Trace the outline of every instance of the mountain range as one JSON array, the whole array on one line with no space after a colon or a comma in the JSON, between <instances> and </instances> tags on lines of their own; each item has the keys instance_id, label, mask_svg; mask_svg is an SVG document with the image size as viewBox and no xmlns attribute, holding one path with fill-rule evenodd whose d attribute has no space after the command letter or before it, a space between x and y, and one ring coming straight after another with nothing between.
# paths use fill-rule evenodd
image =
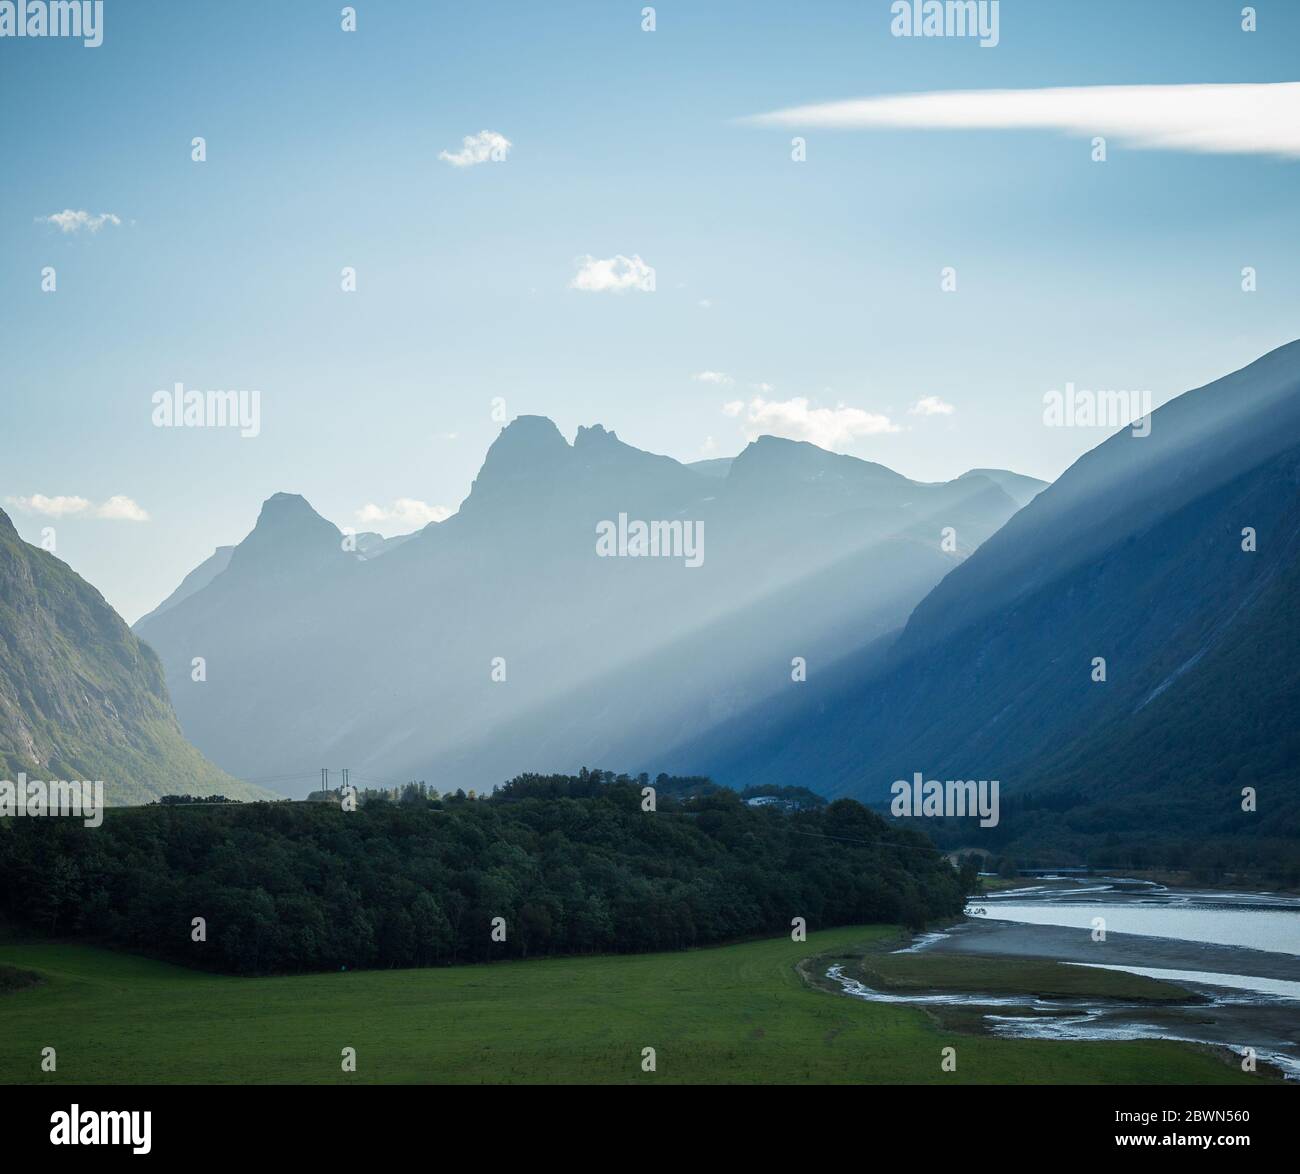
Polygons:
<instances>
[{"instance_id":1,"label":"mountain range","mask_svg":"<svg viewBox=\"0 0 1300 1174\"><path fill-rule=\"evenodd\" d=\"M1041 481L997 470L978 470L938 485L915 482L881 465L784 439L762 436L733 459L689 465L633 448L599 425L580 429L570 444L546 418L523 416L501 430L459 512L367 557L299 496L278 493L267 501L247 538L201 565L134 630L159 653L184 730L200 749L238 777L266 779L293 795L314 786L320 766L348 766L357 782L490 786L524 770L574 770L585 763L637 761L706 731L789 687L798 662L821 667L899 628L918 601L1044 487ZM598 526L621 518L695 526L703 541L699 566L679 557L599 557ZM190 665L204 656L207 680L193 682Z\"/></svg>"},{"instance_id":2,"label":"mountain range","mask_svg":"<svg viewBox=\"0 0 1300 1174\"><path fill-rule=\"evenodd\" d=\"M975 469L947 483L921 484L878 464L763 435L736 457L686 464L634 448L597 424L568 442L545 417L521 416L500 431L458 513L408 536L346 535L295 494L272 495L243 542L218 549L130 632L97 592L51 554L24 542L0 512L0 767L8 775L105 778L110 802L136 802L165 793L302 796L318 785L319 767L349 767L357 784L391 786L417 778L439 788L486 788L526 771L571 772L586 764L706 776L734 787L792 785L885 806L896 779L999 779L1006 817L976 842L995 851L1140 865L1156 843L1193 843L1201 860L1293 859L1300 837L1297 588L1300 584L1300 342L1156 409L1142 429L1120 428L1049 485L999 469ZM694 535L700 556L624 557L598 540L604 528L626 533L641 520ZM926 828L950 846L970 845L971 831L948 820Z\"/></svg>"}]
</instances>

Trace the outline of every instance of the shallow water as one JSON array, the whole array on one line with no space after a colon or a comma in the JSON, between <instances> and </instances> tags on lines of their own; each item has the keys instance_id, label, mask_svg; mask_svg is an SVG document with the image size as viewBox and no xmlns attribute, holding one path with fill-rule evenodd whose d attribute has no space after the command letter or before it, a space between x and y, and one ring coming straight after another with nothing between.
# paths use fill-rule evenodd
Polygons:
<instances>
[{"instance_id":1,"label":"shallow water","mask_svg":"<svg viewBox=\"0 0 1300 1174\"><path fill-rule=\"evenodd\" d=\"M1189 949L1160 947L1159 954L1209 963L1203 970L1075 961L1057 933L1044 929L1024 955L1055 957L1069 964L1116 970L1174 982L1200 997L1198 1001L1171 1005L1104 999L1048 999L1034 994L984 995L976 992L938 991L912 994L875 990L844 974L842 965L829 966L825 974L851 997L879 1003L962 1006L987 1010L982 1018L991 1034L1012 1038L1087 1040L1162 1039L1217 1044L1244 1055L1246 1044L1253 1046L1260 1061L1271 1062L1291 1079L1300 1079L1300 898L1258 893L1170 890L1154 883L1123 878L1090 878L1084 882L1047 878L1042 883L972 899L966 915L972 919L1092 930L1096 917L1104 919L1106 934L1128 934L1191 944ZM924 952L962 935L962 926L954 934L931 933L918 936L902 952ZM1217 960L1245 971L1256 967L1267 973L1225 973L1211 965ZM1267 959L1251 951L1268 951Z\"/></svg>"},{"instance_id":2,"label":"shallow water","mask_svg":"<svg viewBox=\"0 0 1300 1174\"><path fill-rule=\"evenodd\" d=\"M916 994L876 990L845 974L842 963L828 966L825 977L838 984L846 995L866 1001L900 1005L941 1005L1030 1010L1035 1014L1019 1015L991 1011L983 1016L989 1033L1004 1038L1109 1041L1156 1039L1221 1045L1244 1057L1246 1048L1228 1037L1236 1033L1211 1030L1202 1020L1207 1012L1230 1021L1250 1008L1272 1002L1279 997L1249 993L1220 994L1207 987L1202 990L1208 1002L1195 1004L1183 1023L1157 1024L1148 1021L1152 1008L1147 1004L1128 1003L1122 1000L1048 999L1033 994L987 995L951 991ZM1257 1061L1275 1065L1289 1080L1300 1080L1300 1051L1292 1040L1274 1040L1255 1046ZM1165 1005L1161 1010L1167 1015L1177 1015L1178 1008ZM1152 977L1171 976L1180 972L1152 971Z\"/></svg>"},{"instance_id":3,"label":"shallow water","mask_svg":"<svg viewBox=\"0 0 1300 1174\"><path fill-rule=\"evenodd\" d=\"M1281 980L1262 977L1201 971L1090 963L1065 963L1073 965L1124 972L1170 982L1179 985L1193 984L1256 992L1289 1000L1300 1001L1300 981Z\"/></svg>"},{"instance_id":4,"label":"shallow water","mask_svg":"<svg viewBox=\"0 0 1300 1174\"><path fill-rule=\"evenodd\" d=\"M1300 956L1300 899L1267 894L1200 891L1172 891L1158 885L1117 879L1076 886L1028 888L980 897L967 909L968 916L1035 924L1091 929L1095 918L1104 918L1106 931L1247 948Z\"/></svg>"}]
</instances>

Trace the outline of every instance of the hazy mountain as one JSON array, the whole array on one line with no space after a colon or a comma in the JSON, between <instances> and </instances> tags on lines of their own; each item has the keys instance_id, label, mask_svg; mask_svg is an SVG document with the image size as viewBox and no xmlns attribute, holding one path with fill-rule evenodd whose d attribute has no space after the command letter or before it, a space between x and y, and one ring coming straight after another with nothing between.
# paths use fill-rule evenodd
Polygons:
<instances>
[{"instance_id":1,"label":"hazy mountain","mask_svg":"<svg viewBox=\"0 0 1300 1174\"><path fill-rule=\"evenodd\" d=\"M357 557L363 560L371 560L391 551L414 536L409 534L387 538L375 532L360 532L355 535L355 550Z\"/></svg>"},{"instance_id":2,"label":"hazy mountain","mask_svg":"<svg viewBox=\"0 0 1300 1174\"><path fill-rule=\"evenodd\" d=\"M234 546L219 546L212 555L192 571L188 573L177 588L153 610L141 618L137 623L146 621L162 613L179 602L205 587L229 565Z\"/></svg>"},{"instance_id":3,"label":"hazy mountain","mask_svg":"<svg viewBox=\"0 0 1300 1174\"><path fill-rule=\"evenodd\" d=\"M184 739L167 695L162 668L154 652L136 638L98 592L53 555L20 539L7 514L0 510L0 732L0 777L15 782L20 771L34 779L103 780L108 804L139 803L166 793L221 794L241 798L264 797L265 792L235 781L213 766Z\"/></svg>"},{"instance_id":4,"label":"hazy mountain","mask_svg":"<svg viewBox=\"0 0 1300 1174\"><path fill-rule=\"evenodd\" d=\"M1011 496L1021 508L1046 488L1047 483L1032 477L1003 470L989 469L972 469L957 479L984 477L991 480Z\"/></svg>"},{"instance_id":5,"label":"hazy mountain","mask_svg":"<svg viewBox=\"0 0 1300 1174\"><path fill-rule=\"evenodd\" d=\"M590 760L620 761L678 740L788 685L794 656L823 663L900 625L918 599L1017 510L1016 501L989 476L967 476L946 485L917 484L881 466L790 441L762 437L726 466L703 471L629 446L599 425L580 429L571 445L546 418L522 416L501 431L458 513L363 562L341 550L341 534L300 498L278 495L267 502L253 531L208 585L136 627L161 655L183 726L204 752L241 777L287 776L285 792L304 793L322 765L351 767L357 782L415 779L482 787L525 769L574 769ZM688 567L683 558L597 557L597 524L631 519L702 525L703 561ZM208 658L208 681L191 683L188 665L198 654Z\"/></svg>"},{"instance_id":6,"label":"hazy mountain","mask_svg":"<svg viewBox=\"0 0 1300 1174\"><path fill-rule=\"evenodd\" d=\"M1141 807L1153 816L1147 834L1178 828L1268 834L1300 834L1293 772L1300 721L1294 593L1300 544L1300 343L1294 343L1221 380L1177 398L1153 413L1149 437L1124 428L1075 463L930 592L889 647L846 659L799 694L750 712L668 757L733 784L804 781L825 792L881 801L897 778L998 778L1005 790L1076 791L1089 803ZM1260 788L1260 813L1253 825L1240 809L1242 785ZM1243 529L1254 528L1258 549L1243 551ZM1094 682L1094 658L1104 658L1106 680Z\"/></svg>"},{"instance_id":7,"label":"hazy mountain","mask_svg":"<svg viewBox=\"0 0 1300 1174\"><path fill-rule=\"evenodd\" d=\"M725 478L729 471L734 458L711 458L687 463L687 467L700 474L721 478Z\"/></svg>"}]
</instances>

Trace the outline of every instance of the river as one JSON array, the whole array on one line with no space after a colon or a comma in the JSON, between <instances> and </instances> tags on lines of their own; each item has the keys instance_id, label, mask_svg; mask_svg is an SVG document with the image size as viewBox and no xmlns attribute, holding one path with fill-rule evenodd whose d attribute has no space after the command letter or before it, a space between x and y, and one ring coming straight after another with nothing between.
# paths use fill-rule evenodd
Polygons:
<instances>
[{"instance_id":1,"label":"river","mask_svg":"<svg viewBox=\"0 0 1300 1174\"><path fill-rule=\"evenodd\" d=\"M905 951L1048 959L1074 965L1120 970L1173 982L1192 993L1197 1001L1157 1008L1139 1002L944 991L906 993L872 990L832 965L825 973L846 995L871 1001L923 1005L963 1005L982 1010L986 1030L1006 1037L1101 1040L1159 1038L1217 1044L1244 1056L1249 1049L1292 1079L1300 1079L1300 898L1274 894L1168 888L1151 882L1118 877L1084 880L1045 878L1039 883L970 899L966 921L943 931L917 936Z\"/></svg>"}]
</instances>

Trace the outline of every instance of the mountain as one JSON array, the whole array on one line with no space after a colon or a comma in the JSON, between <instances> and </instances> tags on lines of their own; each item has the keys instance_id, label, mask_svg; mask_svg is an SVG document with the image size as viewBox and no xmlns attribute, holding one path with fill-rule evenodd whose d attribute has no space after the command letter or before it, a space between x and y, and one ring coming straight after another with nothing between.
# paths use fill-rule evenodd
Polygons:
<instances>
[{"instance_id":1,"label":"mountain","mask_svg":"<svg viewBox=\"0 0 1300 1174\"><path fill-rule=\"evenodd\" d=\"M966 478L986 478L992 481L1005 491L1022 508L1047 487L1046 483L1034 478L1008 471L992 469L973 469L962 475L956 480L960 481Z\"/></svg>"},{"instance_id":2,"label":"mountain","mask_svg":"<svg viewBox=\"0 0 1300 1174\"><path fill-rule=\"evenodd\" d=\"M370 560L379 557L383 554L392 550L414 536L413 534L400 535L388 538L374 532L360 532L355 535L356 556L363 560Z\"/></svg>"},{"instance_id":3,"label":"mountain","mask_svg":"<svg viewBox=\"0 0 1300 1174\"><path fill-rule=\"evenodd\" d=\"M706 476L725 478L730 468L734 458L711 458L687 463L687 467L696 472Z\"/></svg>"},{"instance_id":4,"label":"mountain","mask_svg":"<svg viewBox=\"0 0 1300 1174\"><path fill-rule=\"evenodd\" d=\"M900 626L918 599L1017 511L1017 502L991 476L969 475L947 484L918 484L880 465L765 436L723 466L702 470L630 446L600 425L580 428L571 445L548 418L524 415L500 431L458 513L364 562L343 550L341 533L299 497L275 495L220 576L135 628L161 656L184 730L206 754L240 777L286 776L285 792L300 794L315 786L320 766L348 766L357 782L393 783L419 777L438 785L487 787L524 770L572 770L596 760L625 762L698 732L788 685L795 656L823 664ZM685 557L601 557L598 530L621 519L677 525L701 539L698 566ZM187 666L196 654L208 657L208 681L195 687Z\"/></svg>"},{"instance_id":5,"label":"mountain","mask_svg":"<svg viewBox=\"0 0 1300 1174\"><path fill-rule=\"evenodd\" d=\"M184 577L180 585L154 609L136 622L143 622L161 614L176 604L205 587L227 568L235 546L219 546L211 556Z\"/></svg>"},{"instance_id":6,"label":"mountain","mask_svg":"<svg viewBox=\"0 0 1300 1174\"><path fill-rule=\"evenodd\" d=\"M214 554L185 576L180 585L154 609L138 620L138 624L148 622L208 585L229 566L235 545L217 547ZM379 533L367 531L354 534L354 554L360 561L373 560L394 549L415 535L409 534L386 538Z\"/></svg>"},{"instance_id":7,"label":"mountain","mask_svg":"<svg viewBox=\"0 0 1300 1174\"><path fill-rule=\"evenodd\" d=\"M1079 852L1103 833L1112 845L1169 835L1300 837L1300 799L1294 781L1300 719L1295 592L1300 565L1300 343L1292 343L1233 374L1168 402L1152 414L1147 437L1125 428L1088 453L930 591L885 649L846 658L789 704L767 704L673 752L664 769L681 759L731 785L798 781L824 793L880 802L896 778L997 778L1008 796L1029 793L1051 813L1024 818L1036 827L1033 842ZM1258 813L1241 811L1243 786L1258 788ZM1105 658L1105 681L1094 680L1094 658ZM1242 549L1253 529L1257 549Z\"/></svg>"},{"instance_id":8,"label":"mountain","mask_svg":"<svg viewBox=\"0 0 1300 1174\"><path fill-rule=\"evenodd\" d=\"M167 793L214 794L246 799L267 797L265 792L234 780L216 768L184 739L168 698L161 665L153 651L137 639L99 593L53 555L20 539L7 514L0 510L0 777L15 782L20 772L34 779L103 780L108 804L140 803Z\"/></svg>"}]
</instances>

